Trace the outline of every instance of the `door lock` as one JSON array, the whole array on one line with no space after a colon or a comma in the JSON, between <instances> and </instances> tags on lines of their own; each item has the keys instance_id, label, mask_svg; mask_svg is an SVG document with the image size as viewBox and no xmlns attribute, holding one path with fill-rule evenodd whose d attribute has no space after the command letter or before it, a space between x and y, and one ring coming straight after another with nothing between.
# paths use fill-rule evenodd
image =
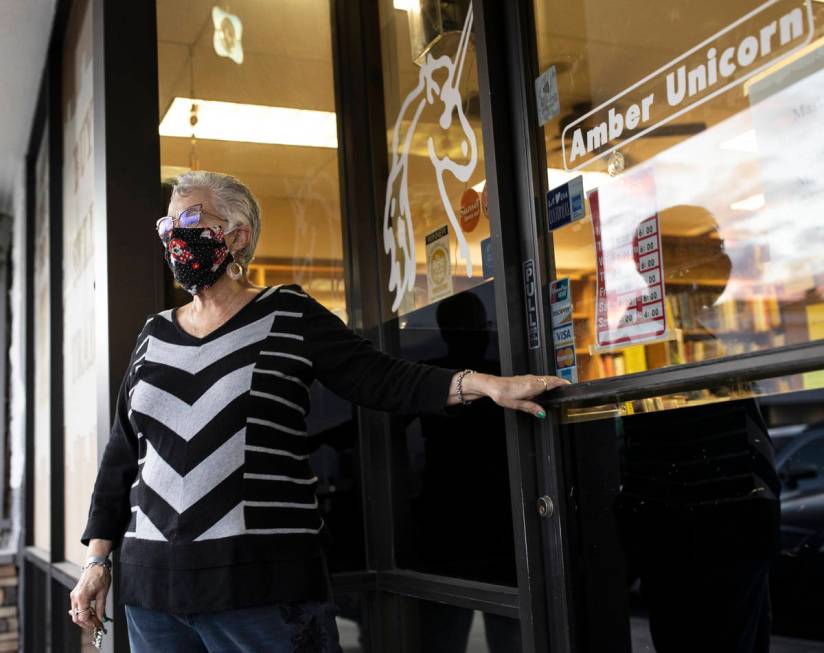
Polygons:
<instances>
[{"instance_id":1,"label":"door lock","mask_svg":"<svg viewBox=\"0 0 824 653\"><path fill-rule=\"evenodd\" d=\"M549 496L541 496L537 501L537 508L538 514L542 517L547 518L553 516L554 512L554 504L552 500Z\"/></svg>"}]
</instances>

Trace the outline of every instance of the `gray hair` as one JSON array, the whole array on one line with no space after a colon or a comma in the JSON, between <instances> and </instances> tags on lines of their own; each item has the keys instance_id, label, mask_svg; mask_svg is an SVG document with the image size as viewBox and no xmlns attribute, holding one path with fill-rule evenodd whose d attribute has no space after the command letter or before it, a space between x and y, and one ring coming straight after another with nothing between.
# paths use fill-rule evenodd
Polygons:
<instances>
[{"instance_id":1,"label":"gray hair","mask_svg":"<svg viewBox=\"0 0 824 653\"><path fill-rule=\"evenodd\" d=\"M247 186L233 176L221 173L197 170L186 172L177 177L173 182L172 198L189 196L196 189L205 189L211 194L215 210L220 216L225 218L230 222L226 232L239 226L246 227L251 231L248 245L234 255L235 260L246 269L253 259L260 232L260 206Z\"/></svg>"}]
</instances>

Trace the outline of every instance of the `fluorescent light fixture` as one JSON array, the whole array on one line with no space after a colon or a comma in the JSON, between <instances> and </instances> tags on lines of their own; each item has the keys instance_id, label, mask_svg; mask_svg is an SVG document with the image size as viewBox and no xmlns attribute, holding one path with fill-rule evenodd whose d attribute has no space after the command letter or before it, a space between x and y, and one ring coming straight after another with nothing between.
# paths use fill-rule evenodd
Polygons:
<instances>
[{"instance_id":1,"label":"fluorescent light fixture","mask_svg":"<svg viewBox=\"0 0 824 653\"><path fill-rule=\"evenodd\" d=\"M719 147L725 150L729 150L747 153L757 153L757 143L756 134L753 128L734 137L722 142Z\"/></svg>"},{"instance_id":2,"label":"fluorescent light fixture","mask_svg":"<svg viewBox=\"0 0 824 653\"><path fill-rule=\"evenodd\" d=\"M416 11L420 9L420 0L394 0L393 4L395 9L403 10L408 11Z\"/></svg>"},{"instance_id":3,"label":"fluorescent light fixture","mask_svg":"<svg viewBox=\"0 0 824 653\"><path fill-rule=\"evenodd\" d=\"M732 204L731 203L730 208L737 211L756 211L764 207L765 203L765 196L762 194L756 194Z\"/></svg>"},{"instance_id":4,"label":"fluorescent light fixture","mask_svg":"<svg viewBox=\"0 0 824 653\"><path fill-rule=\"evenodd\" d=\"M159 127L160 136L182 137L189 138L194 134L199 139L330 148L337 148L337 132L336 113L330 112L204 100L176 97L163 118ZM197 105L197 125L192 129L190 122L192 103Z\"/></svg>"}]
</instances>

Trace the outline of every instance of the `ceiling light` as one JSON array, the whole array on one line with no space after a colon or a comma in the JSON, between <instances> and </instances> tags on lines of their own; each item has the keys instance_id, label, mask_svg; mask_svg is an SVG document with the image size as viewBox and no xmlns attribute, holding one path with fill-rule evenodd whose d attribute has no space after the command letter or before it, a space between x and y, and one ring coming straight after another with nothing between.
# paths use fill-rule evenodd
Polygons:
<instances>
[{"instance_id":1,"label":"ceiling light","mask_svg":"<svg viewBox=\"0 0 824 653\"><path fill-rule=\"evenodd\" d=\"M198 139L331 148L337 148L337 132L336 113L330 112L204 100L176 97L163 118L159 127L160 136L182 137L189 138L193 135ZM197 105L197 124L193 128L190 123L193 103Z\"/></svg>"},{"instance_id":2,"label":"ceiling light","mask_svg":"<svg viewBox=\"0 0 824 653\"><path fill-rule=\"evenodd\" d=\"M738 211L756 211L764 207L765 203L765 196L762 194L755 194L743 200L730 204L730 209Z\"/></svg>"},{"instance_id":3,"label":"ceiling light","mask_svg":"<svg viewBox=\"0 0 824 653\"><path fill-rule=\"evenodd\" d=\"M420 0L394 0L394 8L399 10L412 11L420 9Z\"/></svg>"},{"instance_id":4,"label":"ceiling light","mask_svg":"<svg viewBox=\"0 0 824 653\"><path fill-rule=\"evenodd\" d=\"M213 45L215 51L219 56L229 58L238 64L242 64L244 59L241 41L243 28L240 19L236 16L224 11L218 7L213 7L212 16L214 28Z\"/></svg>"},{"instance_id":5,"label":"ceiling light","mask_svg":"<svg viewBox=\"0 0 824 653\"><path fill-rule=\"evenodd\" d=\"M756 134L753 128L734 137L722 142L719 147L722 149L748 153L754 153L758 152Z\"/></svg>"}]
</instances>

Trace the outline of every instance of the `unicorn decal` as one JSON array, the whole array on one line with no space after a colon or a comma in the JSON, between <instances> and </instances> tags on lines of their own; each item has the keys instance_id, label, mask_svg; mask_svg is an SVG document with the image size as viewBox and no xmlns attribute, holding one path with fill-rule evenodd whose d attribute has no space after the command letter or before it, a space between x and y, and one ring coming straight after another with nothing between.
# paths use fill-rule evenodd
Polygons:
<instances>
[{"instance_id":1,"label":"unicorn decal","mask_svg":"<svg viewBox=\"0 0 824 653\"><path fill-rule=\"evenodd\" d=\"M463 162L456 162L447 154L439 157L432 135L427 138L427 152L434 169L436 182L445 212L457 238L460 252L466 266L467 276L472 277L472 263L469 247L448 197L444 177L447 172L463 183L469 180L477 165L478 152L476 136L466 116L462 105L459 88L472 27L473 15L470 5L462 30L454 60L445 55L436 59L429 53L420 69L418 84L404 99L394 125L391 144L391 163L387 184L383 224L384 250L390 257L389 291L395 294L391 311L397 311L406 292L413 290L416 276L415 240L413 218L409 201L408 171L410 147L422 113L427 106L434 106L441 111L438 123L444 132L451 129L455 120L462 130L460 148ZM435 73L446 73L445 80L441 86L435 78Z\"/></svg>"}]
</instances>

